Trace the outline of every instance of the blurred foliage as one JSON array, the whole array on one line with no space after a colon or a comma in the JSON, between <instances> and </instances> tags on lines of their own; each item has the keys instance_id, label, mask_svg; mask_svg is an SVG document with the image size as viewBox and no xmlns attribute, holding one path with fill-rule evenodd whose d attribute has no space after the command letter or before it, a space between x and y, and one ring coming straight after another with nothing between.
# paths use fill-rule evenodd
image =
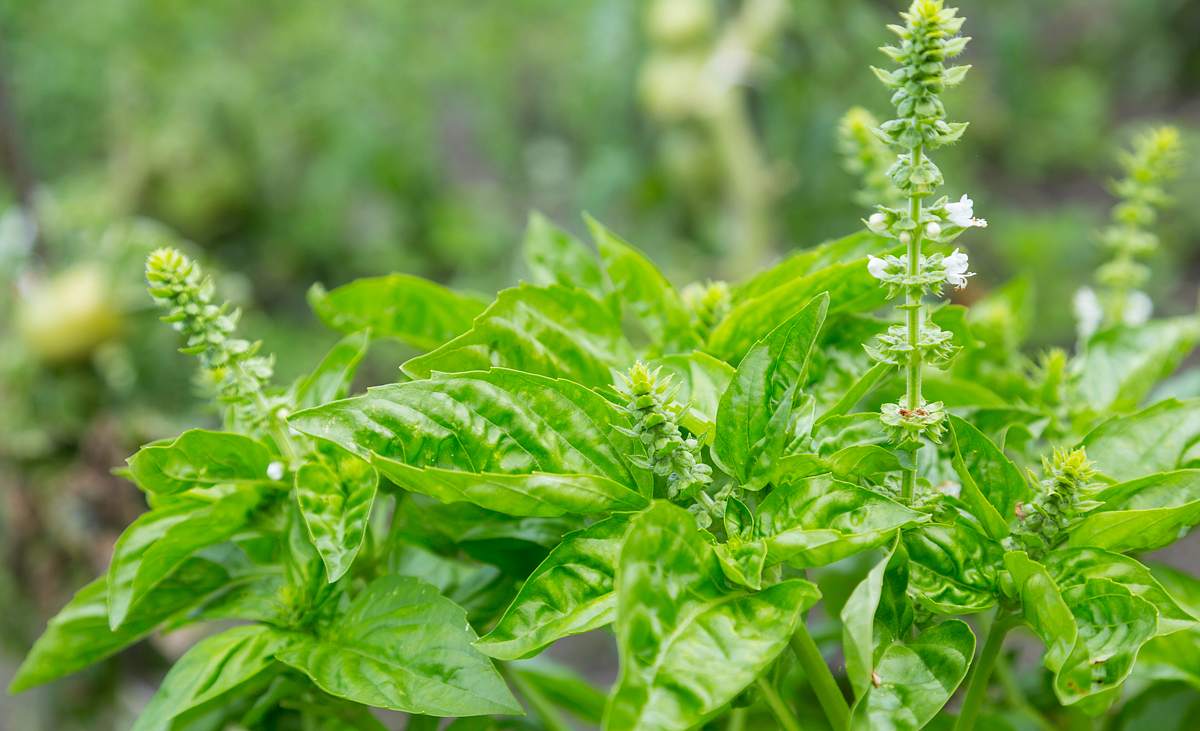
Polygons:
<instances>
[{"instance_id":1,"label":"blurred foliage","mask_svg":"<svg viewBox=\"0 0 1200 731\"><path fill-rule=\"evenodd\" d=\"M140 290L140 260L150 247L179 239L244 283L225 295L248 306L246 330L278 354L280 377L289 378L333 340L315 329L302 295L312 281L336 286L357 276L409 271L469 288L492 290L521 276L515 248L530 208L568 222L584 209L637 239L677 282L703 278L740 251L718 141L687 121L667 123L654 110L642 77L664 38L646 32L646 2L635 0L400 1L0 0L0 68L11 106L9 130L37 180L40 257L23 264L24 240L11 214L0 223L0 483L4 560L0 593L21 603L0 622L4 644L23 651L44 617L107 558L112 532L138 510L136 492L108 472L139 442L215 417L197 412L188 377ZM1105 181L1117 173L1115 152L1135 129L1168 120L1184 128L1187 166L1160 226L1164 250L1152 263L1160 312L1191 311L1196 301L1200 200L1200 4L1190 0L999 0L968 3L976 38L966 55L974 80L946 100L971 121L971 146L949 149L938 164L971 195L992 226L971 239L976 297L1020 273L1032 284L1042 317L1031 339L1038 346L1072 339L1071 296L1104 257L1095 236L1112 201ZM877 0L791 1L771 45L762 48L738 96L779 189L770 204L772 256L850 232L867 212L853 201L859 182L841 171L837 123L851 105L882 113L889 102L865 64L879 62L880 29L898 5ZM67 721L85 697L72 685L72 704L41 696L59 714L20 721L19 728L105 728L105 720ZM701 30L715 37L746 2L714 0ZM392 380L399 357L376 356L367 379ZM115 682L101 673L88 677L111 696ZM8 586L38 586L22 595Z\"/></svg>"}]
</instances>

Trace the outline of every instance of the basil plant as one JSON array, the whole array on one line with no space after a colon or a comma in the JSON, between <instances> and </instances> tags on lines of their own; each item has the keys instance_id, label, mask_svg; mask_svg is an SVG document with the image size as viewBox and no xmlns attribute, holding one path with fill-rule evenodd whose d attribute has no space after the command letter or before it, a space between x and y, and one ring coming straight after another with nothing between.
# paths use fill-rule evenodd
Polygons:
<instances>
[{"instance_id":1,"label":"basil plant","mask_svg":"<svg viewBox=\"0 0 1200 731\"><path fill-rule=\"evenodd\" d=\"M18 692L86 668L153 634L202 624L201 639L177 659L134 729L384 729L398 710L410 729L899 729L1135 728L1196 702L1200 678L1200 581L1138 557L1176 542L1200 519L1200 403L1192 377L1167 379L1200 339L1197 317L1128 318L1175 151L1167 133L1145 137L1128 157L1113 227L1103 234L1121 269L1097 274L1104 306L1075 349L1030 355L1022 340L1036 317L1026 285L1013 281L965 308L938 299L971 276L958 237L981 225L968 196L933 197L943 182L932 153L962 137L967 125L948 121L940 92L964 80L962 18L938 0L915 0L885 51L894 67L875 71L892 95L897 118L869 127L876 203L861 232L802 251L743 281L673 285L643 253L592 219L588 245L535 214L522 244L528 279L489 301L401 273L309 292L315 315L345 337L300 381L280 386L260 345L237 337L237 311L216 302L213 283L189 257L165 248L147 261L148 286L224 413L222 430L197 429L141 448L121 472L144 492L149 508L116 541L110 567L54 617L11 683ZM615 640L620 672L607 690L541 655L556 643L588 632ZM350 395L356 369L373 341L399 340L421 353L401 364L395 382Z\"/></svg>"}]
</instances>

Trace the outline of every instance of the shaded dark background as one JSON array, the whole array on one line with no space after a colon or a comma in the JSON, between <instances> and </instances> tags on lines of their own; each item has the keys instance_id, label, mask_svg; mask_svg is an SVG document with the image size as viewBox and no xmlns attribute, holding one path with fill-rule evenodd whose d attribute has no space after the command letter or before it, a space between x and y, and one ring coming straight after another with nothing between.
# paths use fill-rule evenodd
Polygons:
<instances>
[{"instance_id":1,"label":"shaded dark background","mask_svg":"<svg viewBox=\"0 0 1200 731\"><path fill-rule=\"evenodd\" d=\"M646 250L677 283L744 270L855 228L868 211L852 201L858 183L842 170L835 137L838 120L850 105L862 105L886 119L888 95L869 72L899 4L869 0L785 1L734 97L772 187L757 203L770 231L764 252L754 252L738 231L739 207L721 138L685 107L701 92L685 73L655 86L651 59L707 52L737 15L755 2L680 0L711 12L711 30L684 44L647 31L648 2L632 0L290 0L0 0L0 151L3 157L0 232L0 525L2 533L0 680L71 591L102 570L116 534L142 507L136 491L108 472L140 443L214 418L191 388L187 364L149 307L141 282L141 260L152 246L178 241L220 273L223 293L246 306L245 330L277 354L280 380L298 375L335 338L319 331L303 300L310 282L338 285L355 277L403 270L486 293L514 282L523 273L516 250L528 211L538 209L577 232L585 209ZM1033 281L1039 305L1037 345L1068 344L1072 339L1071 296L1102 258L1093 233L1105 222L1116 149L1148 123L1180 125L1189 151L1183 176L1172 188L1180 203L1163 216L1153 296L1160 312L1195 309L1200 256L1200 3L1195 0L962 0L973 72L946 100L951 118L972 123L962 144L938 153L951 195L969 193L992 226L965 239L977 277L963 295L974 298L1016 275ZM148 694L175 646L170 640L141 647L99 670L17 699L0 699L0 728L120 729ZM366 369L371 382L392 380L401 351L382 349Z\"/></svg>"}]
</instances>

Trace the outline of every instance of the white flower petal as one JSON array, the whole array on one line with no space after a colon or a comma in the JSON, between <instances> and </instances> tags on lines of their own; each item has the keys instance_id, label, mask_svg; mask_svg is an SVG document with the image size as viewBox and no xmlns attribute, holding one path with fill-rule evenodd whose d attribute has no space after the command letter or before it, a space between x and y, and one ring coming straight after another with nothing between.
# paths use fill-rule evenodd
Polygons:
<instances>
[{"instance_id":1,"label":"white flower petal","mask_svg":"<svg viewBox=\"0 0 1200 731\"><path fill-rule=\"evenodd\" d=\"M1142 325L1149 320L1153 310L1153 302L1145 292L1135 290L1129 294L1126 300L1123 316L1124 324L1132 326Z\"/></svg>"},{"instance_id":2,"label":"white flower petal","mask_svg":"<svg viewBox=\"0 0 1200 731\"><path fill-rule=\"evenodd\" d=\"M267 472L267 477L271 480L276 481L281 480L284 474L284 466L282 462L274 461L268 465Z\"/></svg>"},{"instance_id":3,"label":"white flower petal","mask_svg":"<svg viewBox=\"0 0 1200 731\"><path fill-rule=\"evenodd\" d=\"M1083 287L1077 290L1073 298L1073 307L1077 321L1077 329L1081 338L1087 338L1098 329L1103 319L1103 309L1095 291L1088 287Z\"/></svg>"},{"instance_id":4,"label":"white flower petal","mask_svg":"<svg viewBox=\"0 0 1200 731\"><path fill-rule=\"evenodd\" d=\"M884 259L873 256L869 256L868 267L869 274L874 278L882 280L888 276L888 263Z\"/></svg>"}]
</instances>

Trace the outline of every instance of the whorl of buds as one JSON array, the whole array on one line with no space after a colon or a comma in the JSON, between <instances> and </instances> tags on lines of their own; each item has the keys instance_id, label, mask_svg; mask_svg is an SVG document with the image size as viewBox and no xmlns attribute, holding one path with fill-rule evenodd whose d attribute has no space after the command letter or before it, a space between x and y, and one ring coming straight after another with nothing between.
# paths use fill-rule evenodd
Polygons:
<instances>
[{"instance_id":1,"label":"whorl of buds","mask_svg":"<svg viewBox=\"0 0 1200 731\"><path fill-rule=\"evenodd\" d=\"M1025 549L1035 561L1066 540L1068 531L1088 512L1100 504L1091 499L1095 473L1094 464L1088 459L1084 448L1072 450L1056 450L1051 458L1043 458L1042 470L1044 477L1038 482L1039 492L1031 501L1017 504L1015 512L1020 525L1007 540L1010 548Z\"/></svg>"},{"instance_id":2,"label":"whorl of buds","mask_svg":"<svg viewBox=\"0 0 1200 731\"><path fill-rule=\"evenodd\" d=\"M1157 219L1157 210L1171 202L1164 185L1177 175L1181 156L1181 146L1178 130L1173 127L1160 127L1135 137L1131 150L1122 152L1118 159L1125 176L1111 184L1119 201L1112 209L1112 223L1099 234L1100 243L1112 253L1112 259L1098 268L1095 279L1103 288L1096 300L1103 317L1097 318L1089 312L1079 312L1080 333L1085 337L1103 324L1139 324L1149 317L1149 299L1140 289L1150 277L1150 268L1140 261L1156 252L1159 247L1158 237L1148 229Z\"/></svg>"},{"instance_id":3,"label":"whorl of buds","mask_svg":"<svg viewBox=\"0 0 1200 731\"><path fill-rule=\"evenodd\" d=\"M712 482L711 468L700 459L700 445L694 437L684 436L678 424L681 407L673 398L677 390L670 376L662 376L660 368L650 369L642 362L638 362L626 373L619 373L613 388L624 399L623 408L633 423L632 428L616 427L618 431L641 441L647 451L648 457L632 456L631 460L639 466L666 478L666 493L669 500L700 501L706 505L710 502L704 488ZM708 517L708 510L696 515ZM708 522L702 520L702 526L706 527Z\"/></svg>"},{"instance_id":4,"label":"whorl of buds","mask_svg":"<svg viewBox=\"0 0 1200 731\"><path fill-rule=\"evenodd\" d=\"M168 311L162 318L185 338L181 352L196 356L220 399L232 408L239 423L252 427L267 418L256 406L273 373L272 358L257 356L261 344L234 337L240 312L226 303L213 305L214 285L212 279L204 275L200 266L175 249L161 247L150 254L145 265L148 290L157 304Z\"/></svg>"}]
</instances>

